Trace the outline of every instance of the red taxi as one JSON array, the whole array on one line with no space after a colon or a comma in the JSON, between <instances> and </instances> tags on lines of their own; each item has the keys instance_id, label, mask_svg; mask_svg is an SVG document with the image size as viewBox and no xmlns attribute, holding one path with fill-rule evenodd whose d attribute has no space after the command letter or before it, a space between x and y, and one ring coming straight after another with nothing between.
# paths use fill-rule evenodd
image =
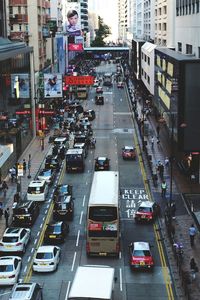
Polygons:
<instances>
[{"instance_id":1,"label":"red taxi","mask_svg":"<svg viewBox=\"0 0 200 300\"><path fill-rule=\"evenodd\" d=\"M125 161L125 159L136 160L136 150L134 146L124 146L122 149L122 157Z\"/></svg>"},{"instance_id":2,"label":"red taxi","mask_svg":"<svg viewBox=\"0 0 200 300\"><path fill-rule=\"evenodd\" d=\"M129 245L130 266L132 270L138 269L147 269L152 270L154 266L154 261L150 250L150 246L148 242L134 242Z\"/></svg>"},{"instance_id":3,"label":"red taxi","mask_svg":"<svg viewBox=\"0 0 200 300\"><path fill-rule=\"evenodd\" d=\"M103 88L100 86L99 85L96 89L96 93L102 94L103 92Z\"/></svg>"},{"instance_id":4,"label":"red taxi","mask_svg":"<svg viewBox=\"0 0 200 300\"><path fill-rule=\"evenodd\" d=\"M154 221L154 220L159 213L160 209L159 205L157 203L149 201L145 201L141 203L135 214L135 220L136 222L141 221L145 221L149 222Z\"/></svg>"}]
</instances>

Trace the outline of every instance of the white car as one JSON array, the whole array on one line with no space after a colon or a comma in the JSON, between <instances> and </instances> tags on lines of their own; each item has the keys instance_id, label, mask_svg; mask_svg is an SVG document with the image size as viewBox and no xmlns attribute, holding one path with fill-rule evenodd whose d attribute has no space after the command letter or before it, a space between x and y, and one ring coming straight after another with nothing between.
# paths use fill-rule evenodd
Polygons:
<instances>
[{"instance_id":1,"label":"white car","mask_svg":"<svg viewBox=\"0 0 200 300\"><path fill-rule=\"evenodd\" d=\"M26 247L30 239L31 234L31 230L30 229L22 228L17 228L11 227L6 229L1 240L0 241L0 252L16 252L25 253Z\"/></svg>"},{"instance_id":2,"label":"white car","mask_svg":"<svg viewBox=\"0 0 200 300\"><path fill-rule=\"evenodd\" d=\"M38 272L52 272L56 270L60 260L60 257L61 251L60 247L54 246L40 246L37 251L36 255L33 262L33 271Z\"/></svg>"},{"instance_id":3,"label":"white car","mask_svg":"<svg viewBox=\"0 0 200 300\"><path fill-rule=\"evenodd\" d=\"M0 257L0 285L14 285L18 280L19 275L21 268L21 258L17 256L2 256L4 257Z\"/></svg>"}]
</instances>

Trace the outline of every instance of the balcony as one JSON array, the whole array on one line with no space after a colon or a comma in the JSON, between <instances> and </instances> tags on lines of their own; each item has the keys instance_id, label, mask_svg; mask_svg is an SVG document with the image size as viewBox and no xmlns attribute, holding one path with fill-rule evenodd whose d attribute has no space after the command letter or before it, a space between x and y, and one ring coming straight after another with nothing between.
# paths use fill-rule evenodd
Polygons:
<instances>
[{"instance_id":1,"label":"balcony","mask_svg":"<svg viewBox=\"0 0 200 300\"><path fill-rule=\"evenodd\" d=\"M27 0L9 0L9 6L27 6Z\"/></svg>"},{"instance_id":2,"label":"balcony","mask_svg":"<svg viewBox=\"0 0 200 300\"><path fill-rule=\"evenodd\" d=\"M41 7L46 8L46 1L44 0L37 0L37 6Z\"/></svg>"},{"instance_id":3,"label":"balcony","mask_svg":"<svg viewBox=\"0 0 200 300\"><path fill-rule=\"evenodd\" d=\"M26 14L14 14L9 16L10 18L10 23L13 24L28 24L28 15Z\"/></svg>"}]
</instances>

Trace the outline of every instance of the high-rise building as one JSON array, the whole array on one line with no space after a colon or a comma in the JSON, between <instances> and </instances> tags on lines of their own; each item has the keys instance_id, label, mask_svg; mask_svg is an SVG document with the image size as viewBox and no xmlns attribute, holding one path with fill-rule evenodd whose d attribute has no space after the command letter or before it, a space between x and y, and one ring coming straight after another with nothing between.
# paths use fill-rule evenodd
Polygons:
<instances>
[{"instance_id":1,"label":"high-rise building","mask_svg":"<svg viewBox=\"0 0 200 300\"><path fill-rule=\"evenodd\" d=\"M178 52L189 55L193 55L197 58L200 58L200 2L199 0L195 1L190 1L186 0L183 4L179 1L177 1L176 7L175 30L175 47Z\"/></svg>"}]
</instances>

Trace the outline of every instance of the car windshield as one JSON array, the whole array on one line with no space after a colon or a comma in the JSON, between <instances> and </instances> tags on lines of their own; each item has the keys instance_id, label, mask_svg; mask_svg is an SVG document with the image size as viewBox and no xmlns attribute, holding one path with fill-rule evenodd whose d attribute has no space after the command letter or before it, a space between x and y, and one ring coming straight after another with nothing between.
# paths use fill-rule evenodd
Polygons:
<instances>
[{"instance_id":1,"label":"car windshield","mask_svg":"<svg viewBox=\"0 0 200 300\"><path fill-rule=\"evenodd\" d=\"M135 150L131 149L125 149L125 152L133 152Z\"/></svg>"},{"instance_id":2,"label":"car windshield","mask_svg":"<svg viewBox=\"0 0 200 300\"><path fill-rule=\"evenodd\" d=\"M53 253L51 252L38 252L36 256L36 259L52 259L53 257Z\"/></svg>"},{"instance_id":3,"label":"car windshield","mask_svg":"<svg viewBox=\"0 0 200 300\"><path fill-rule=\"evenodd\" d=\"M152 212L152 209L149 207L139 207L138 210L138 212L142 212L147 213Z\"/></svg>"},{"instance_id":4,"label":"car windshield","mask_svg":"<svg viewBox=\"0 0 200 300\"><path fill-rule=\"evenodd\" d=\"M13 265L0 265L0 272L12 272L13 270Z\"/></svg>"},{"instance_id":5,"label":"car windshield","mask_svg":"<svg viewBox=\"0 0 200 300\"><path fill-rule=\"evenodd\" d=\"M40 176L42 176L46 177L51 176L51 170L45 170L41 171L42 172L38 175Z\"/></svg>"},{"instance_id":6,"label":"car windshield","mask_svg":"<svg viewBox=\"0 0 200 300\"><path fill-rule=\"evenodd\" d=\"M148 250L134 250L133 252L133 256L138 257L144 257L145 256L146 257L151 256L150 251Z\"/></svg>"},{"instance_id":7,"label":"car windshield","mask_svg":"<svg viewBox=\"0 0 200 300\"><path fill-rule=\"evenodd\" d=\"M100 159L97 160L98 164L102 165L108 162L106 161L108 160L102 159L104 160L98 160Z\"/></svg>"},{"instance_id":8,"label":"car windshield","mask_svg":"<svg viewBox=\"0 0 200 300\"><path fill-rule=\"evenodd\" d=\"M10 237L6 236L4 237L3 237L2 241L5 243L14 243L18 242L19 238L20 237L14 236Z\"/></svg>"}]
</instances>

